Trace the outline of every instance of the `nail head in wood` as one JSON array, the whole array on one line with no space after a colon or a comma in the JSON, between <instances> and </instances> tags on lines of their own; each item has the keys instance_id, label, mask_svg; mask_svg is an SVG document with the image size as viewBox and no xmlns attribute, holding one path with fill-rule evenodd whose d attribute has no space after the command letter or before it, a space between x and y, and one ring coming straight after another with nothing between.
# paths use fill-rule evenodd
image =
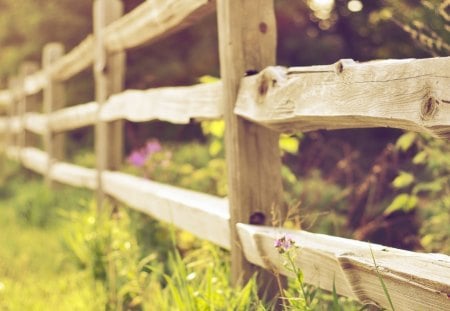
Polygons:
<instances>
[{"instance_id":1,"label":"nail head in wood","mask_svg":"<svg viewBox=\"0 0 450 311\"><path fill-rule=\"evenodd\" d=\"M250 215L249 223L255 225L264 225L265 223L266 217L264 213L260 212L255 212Z\"/></svg>"}]
</instances>

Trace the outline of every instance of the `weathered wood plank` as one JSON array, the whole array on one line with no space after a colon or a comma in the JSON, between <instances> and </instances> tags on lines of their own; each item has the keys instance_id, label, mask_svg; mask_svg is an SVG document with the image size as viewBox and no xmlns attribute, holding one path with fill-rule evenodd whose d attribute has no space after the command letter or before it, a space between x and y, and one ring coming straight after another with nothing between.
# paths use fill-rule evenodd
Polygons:
<instances>
[{"instance_id":1,"label":"weathered wood plank","mask_svg":"<svg viewBox=\"0 0 450 311\"><path fill-rule=\"evenodd\" d=\"M51 127L46 127L44 135L44 149L46 150L47 154L51 161L48 161L47 173L45 175L45 181L48 187L54 187L50 173L53 160L63 160L65 153L65 137L63 133L56 133L52 131ZM47 117L51 113L65 106L66 101L65 90L63 82L55 80L51 75L43 89L43 110ZM60 43L49 43L43 48L42 66L47 73L53 64L63 57L64 53L64 46Z\"/></svg>"},{"instance_id":2,"label":"weathered wood plank","mask_svg":"<svg viewBox=\"0 0 450 311\"><path fill-rule=\"evenodd\" d=\"M163 221L176 225L178 228L186 230L201 238L208 240L218 245L230 249L228 200L209 195L158 183L122 173L106 171L103 174L104 189L108 194L129 206Z\"/></svg>"},{"instance_id":3,"label":"weathered wood plank","mask_svg":"<svg viewBox=\"0 0 450 311\"><path fill-rule=\"evenodd\" d=\"M115 52L124 50L145 44L149 44L168 36L194 23L198 20L214 11L215 7L214 1L208 0L154 0L145 2L123 17L107 27L105 35L105 41L106 47L109 52Z\"/></svg>"},{"instance_id":4,"label":"weathered wood plank","mask_svg":"<svg viewBox=\"0 0 450 311\"><path fill-rule=\"evenodd\" d=\"M291 276L290 272L283 266L283 259L274 246L274 242L283 235L287 234L299 248L296 252L295 263L302 270L306 283L331 291L334 283L339 294L359 300L364 303L370 303L389 308L389 303L385 295L377 274L371 254L372 249L378 270L386 285L396 310L450 310L450 304L450 256L438 254L421 254L353 240L302 231L295 231L279 228L265 227L237 224L244 253L249 261L268 270Z\"/></svg>"},{"instance_id":5,"label":"weathered wood plank","mask_svg":"<svg viewBox=\"0 0 450 311\"><path fill-rule=\"evenodd\" d=\"M50 69L50 76L59 81L64 81L70 78L84 70L88 68L93 62L94 58L93 54L94 40L93 35L89 35L77 46L58 60Z\"/></svg>"},{"instance_id":6,"label":"weathered wood plank","mask_svg":"<svg viewBox=\"0 0 450 311\"><path fill-rule=\"evenodd\" d=\"M46 153L36 148L30 147L22 148L14 146L8 146L6 149L6 155L10 158L20 162L24 165L23 166L38 173L43 174L45 173L48 159Z\"/></svg>"},{"instance_id":7,"label":"weathered wood plank","mask_svg":"<svg viewBox=\"0 0 450 311\"><path fill-rule=\"evenodd\" d=\"M217 82L183 87L168 87L151 89L144 91L132 90L128 90L120 94L112 96L102 108L100 114L100 118L105 121L110 121L120 119L124 119L135 122L140 122L154 120L156 119L177 124L188 124L191 118L204 119L213 119L222 117L222 112L220 103L221 83Z\"/></svg>"},{"instance_id":8,"label":"weathered wood plank","mask_svg":"<svg viewBox=\"0 0 450 311\"><path fill-rule=\"evenodd\" d=\"M47 125L45 116L42 114L34 112L29 112L24 115L24 126L26 130L31 132L37 135L42 135L46 134L47 130Z\"/></svg>"},{"instance_id":9,"label":"weathered wood plank","mask_svg":"<svg viewBox=\"0 0 450 311\"><path fill-rule=\"evenodd\" d=\"M220 102L221 84L219 82L183 87L172 87L151 89L142 91L138 90L130 90L111 96L108 100L101 108L99 116L102 121L108 122L122 119L134 122L145 122L155 120L165 121L177 124L187 124L192 119L197 119L201 120L221 118L223 114ZM49 125L53 131L64 131L95 124L98 108L97 102L91 102L89 103L70 107L59 110L50 114L48 118Z\"/></svg>"},{"instance_id":10,"label":"weathered wood plank","mask_svg":"<svg viewBox=\"0 0 450 311\"><path fill-rule=\"evenodd\" d=\"M50 171L50 176L52 180L57 181L63 184L95 190L97 186L96 183L96 173L94 169L87 168L67 163L61 162L56 162L51 165Z\"/></svg>"},{"instance_id":11,"label":"weathered wood plank","mask_svg":"<svg viewBox=\"0 0 450 311\"><path fill-rule=\"evenodd\" d=\"M105 46L108 51L112 53L121 51L141 45L154 42L186 27L190 25L199 19L214 11L214 1L208 0L193 0L189 1L173 0L168 1L156 0L154 1L147 1L129 13L108 26L105 30ZM89 34L80 44L65 55L54 65L50 71L51 76L60 81L66 80L86 69L94 62L94 36ZM39 85L39 81L31 82L30 80L30 84Z\"/></svg>"},{"instance_id":12,"label":"weathered wood plank","mask_svg":"<svg viewBox=\"0 0 450 311\"><path fill-rule=\"evenodd\" d=\"M118 0L95 0L93 8L94 28L94 66L93 66L95 82L95 97L97 104L101 107L105 104L109 96L116 92L121 90L123 86L124 62L124 55L122 53L108 57L105 44L105 29L107 25L116 20L123 14L123 4ZM121 163L123 148L123 136L121 122L118 123L119 128L103 121L97 115L95 126L95 141L94 139L97 176L97 206L101 211L104 197L103 185L101 175L107 169L117 169ZM116 155L120 152L120 156Z\"/></svg>"},{"instance_id":13,"label":"weathered wood plank","mask_svg":"<svg viewBox=\"0 0 450 311\"><path fill-rule=\"evenodd\" d=\"M52 113L48 115L48 125L52 131L57 132L61 132L75 129L87 126L95 125L98 108L98 104L95 102L90 102L88 103L69 107L61 109Z\"/></svg>"},{"instance_id":14,"label":"weathered wood plank","mask_svg":"<svg viewBox=\"0 0 450 311\"><path fill-rule=\"evenodd\" d=\"M450 138L450 57L415 60L391 60L360 63L344 60L330 66L312 67L299 67L288 69L277 67L267 68L257 75L243 78L235 113L245 118L279 131L307 131L321 129L361 128L370 127L391 127L415 131L428 132L436 136Z\"/></svg>"},{"instance_id":15,"label":"weathered wood plank","mask_svg":"<svg viewBox=\"0 0 450 311\"><path fill-rule=\"evenodd\" d=\"M230 245L228 201L226 199L184 189L117 172L104 171L102 175L105 193L121 201L129 206L155 218L172 224L181 229L189 231L198 237L212 242L229 250ZM52 180L73 186L95 190L97 186L96 170L61 162L54 162L50 171ZM48 157L46 153L34 148L27 148L21 149L10 146L7 150L7 156L22 162L24 166L41 174L45 174L47 167Z\"/></svg>"},{"instance_id":16,"label":"weathered wood plank","mask_svg":"<svg viewBox=\"0 0 450 311\"><path fill-rule=\"evenodd\" d=\"M47 84L48 82L46 73L42 70L40 70L24 78L24 83L23 90L27 95L31 95L36 94L42 90Z\"/></svg>"},{"instance_id":17,"label":"weathered wood plank","mask_svg":"<svg viewBox=\"0 0 450 311\"><path fill-rule=\"evenodd\" d=\"M19 135L18 142L19 142L19 146L23 147L30 146L36 147L40 144L40 139L34 135L27 131L26 120L26 116L27 112L35 112L40 110L40 104L35 95L27 95L26 86L25 82L27 77L38 72L39 65L35 62L24 62L20 67L18 91L18 114L22 121L22 131Z\"/></svg>"},{"instance_id":18,"label":"weathered wood plank","mask_svg":"<svg viewBox=\"0 0 450 311\"><path fill-rule=\"evenodd\" d=\"M230 200L231 249L232 279L235 284L247 281L257 269L245 259L235 225L239 222L266 225L271 219L271 209L275 207L283 215L280 153L278 147L278 134L260 126L249 122L237 116L233 112L241 79L247 71L260 70L267 66L275 63L276 37L276 27L273 4L273 0L244 1L238 0L222 0L217 2L220 61L221 74L223 86L223 102L226 131L225 135L228 183L228 193ZM259 270L259 278L260 293L265 292L270 300L278 291L275 278L264 270Z\"/></svg>"}]
</instances>

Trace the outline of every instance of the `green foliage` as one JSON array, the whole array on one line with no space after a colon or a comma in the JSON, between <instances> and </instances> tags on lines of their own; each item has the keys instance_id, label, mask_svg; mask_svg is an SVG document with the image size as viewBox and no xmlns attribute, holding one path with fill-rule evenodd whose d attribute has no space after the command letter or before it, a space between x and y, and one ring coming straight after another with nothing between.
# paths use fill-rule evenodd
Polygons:
<instances>
[{"instance_id":1,"label":"green foliage","mask_svg":"<svg viewBox=\"0 0 450 311\"><path fill-rule=\"evenodd\" d=\"M101 284L92 280L90 276L71 263L65 250L62 246L60 238L70 223L63 224L55 211L64 208L77 207L70 202L77 202L84 194L80 190L64 191L62 195L64 200L56 198L61 192L56 195L47 192L45 200L40 199L40 191L44 189L30 174L25 178L22 170L16 170L17 166L11 162L7 170L0 170L0 180L8 173L8 184L9 190L7 195L0 194L0 310L102 310L106 302L106 294ZM24 220L22 209L16 208L25 202L22 196L27 197L27 201L34 201L39 202L33 205L35 215L45 215L51 219L46 221L49 225L41 226ZM46 206L47 200L54 205ZM45 212L47 207L53 212Z\"/></svg>"},{"instance_id":2,"label":"green foliage","mask_svg":"<svg viewBox=\"0 0 450 311\"><path fill-rule=\"evenodd\" d=\"M371 255L373 262L378 278L379 279L385 295L388 301L392 311L395 311L395 309L388 289L379 271L378 267L376 263L375 257L373 253L372 248L370 248Z\"/></svg>"},{"instance_id":3,"label":"green foliage","mask_svg":"<svg viewBox=\"0 0 450 311\"><path fill-rule=\"evenodd\" d=\"M403 193L396 196L393 201L386 209L384 212L385 215L388 215L394 212L399 211L409 212L410 211L416 207L418 202L418 197Z\"/></svg>"},{"instance_id":4,"label":"green foliage","mask_svg":"<svg viewBox=\"0 0 450 311\"><path fill-rule=\"evenodd\" d=\"M434 56L447 56L450 52L450 30L447 25L450 20L448 11L450 6L449 0L426 0L418 2L416 1L401 1L385 0L387 5L385 9L389 11L391 17L405 32L409 34L416 44Z\"/></svg>"},{"instance_id":5,"label":"green foliage","mask_svg":"<svg viewBox=\"0 0 450 311\"><path fill-rule=\"evenodd\" d=\"M398 139L396 146L404 153L409 153L408 161L403 170L393 182L393 187L409 190L409 193L402 193L396 196L390 206L383 212L387 214L399 209L409 210L413 208L417 209L421 218L421 243L424 248L429 251L439 251L449 254L450 230L448 224L450 220L449 216L450 212L450 156L450 149L449 145L445 140L432 138L425 135L421 135L413 133L406 133Z\"/></svg>"},{"instance_id":6,"label":"green foliage","mask_svg":"<svg viewBox=\"0 0 450 311\"><path fill-rule=\"evenodd\" d=\"M325 310L353 310L364 310L365 306L361 308L361 304L344 297L338 297L335 287L333 282L333 292L329 293L322 291L318 288L304 283L304 276L301 267L297 266L295 259L299 254L301 250L289 236L284 235L275 242L275 247L280 255L283 266L295 277L289 278L289 285L287 289L279 289L282 293L282 305L284 310L297 310L302 311Z\"/></svg>"},{"instance_id":7,"label":"green foliage","mask_svg":"<svg viewBox=\"0 0 450 311\"><path fill-rule=\"evenodd\" d=\"M169 269L169 273L150 267L153 272L163 278L166 284L165 286L153 283L152 299L147 301L144 305L144 309L149 310L190 310L194 311L199 310L265 310L257 295L255 280L253 277L243 288L231 288L229 281L229 267L224 258L229 256L223 251L205 242L200 249L192 252L183 259L176 250L170 255L168 263Z\"/></svg>"}]
</instances>

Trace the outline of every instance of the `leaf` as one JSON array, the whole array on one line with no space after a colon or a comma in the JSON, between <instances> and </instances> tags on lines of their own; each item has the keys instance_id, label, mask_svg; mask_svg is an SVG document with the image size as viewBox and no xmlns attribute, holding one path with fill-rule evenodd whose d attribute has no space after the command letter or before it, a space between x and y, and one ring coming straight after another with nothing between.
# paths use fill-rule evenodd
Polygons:
<instances>
[{"instance_id":1,"label":"leaf","mask_svg":"<svg viewBox=\"0 0 450 311\"><path fill-rule=\"evenodd\" d=\"M198 79L200 83L213 83L219 81L220 79L216 77L208 75L203 75L205 76L202 76Z\"/></svg>"},{"instance_id":2,"label":"leaf","mask_svg":"<svg viewBox=\"0 0 450 311\"><path fill-rule=\"evenodd\" d=\"M416 138L417 134L413 132L407 132L399 137L397 140L396 145L397 148L404 152L408 150L412 145L414 142Z\"/></svg>"},{"instance_id":3,"label":"leaf","mask_svg":"<svg viewBox=\"0 0 450 311\"><path fill-rule=\"evenodd\" d=\"M414 181L414 176L411 174L407 172L400 172L400 174L393 180L392 185L397 189L401 189L407 187L413 183Z\"/></svg>"},{"instance_id":4,"label":"leaf","mask_svg":"<svg viewBox=\"0 0 450 311\"><path fill-rule=\"evenodd\" d=\"M209 147L209 154L213 157L218 155L222 149L222 143L220 141L216 140L212 141Z\"/></svg>"},{"instance_id":5,"label":"leaf","mask_svg":"<svg viewBox=\"0 0 450 311\"><path fill-rule=\"evenodd\" d=\"M396 211L403 211L407 212L415 208L418 202L418 198L415 196L410 195L405 193L404 193L395 197L393 201L387 208L384 212L385 213L382 214L387 215L391 214Z\"/></svg>"},{"instance_id":6,"label":"leaf","mask_svg":"<svg viewBox=\"0 0 450 311\"><path fill-rule=\"evenodd\" d=\"M282 134L280 137L279 144L280 149L282 149L282 150L292 154L296 154L298 150L299 146L299 140L297 137L285 135L286 134Z\"/></svg>"},{"instance_id":7,"label":"leaf","mask_svg":"<svg viewBox=\"0 0 450 311\"><path fill-rule=\"evenodd\" d=\"M225 128L225 124L223 120L216 120L214 121L210 121L202 122L202 130L205 135L209 135L210 134L214 136L214 137L221 138L224 136Z\"/></svg>"},{"instance_id":8,"label":"leaf","mask_svg":"<svg viewBox=\"0 0 450 311\"><path fill-rule=\"evenodd\" d=\"M425 151L422 151L415 155L412 161L413 163L417 165L418 164L424 164L427 159L428 155L429 154Z\"/></svg>"}]
</instances>

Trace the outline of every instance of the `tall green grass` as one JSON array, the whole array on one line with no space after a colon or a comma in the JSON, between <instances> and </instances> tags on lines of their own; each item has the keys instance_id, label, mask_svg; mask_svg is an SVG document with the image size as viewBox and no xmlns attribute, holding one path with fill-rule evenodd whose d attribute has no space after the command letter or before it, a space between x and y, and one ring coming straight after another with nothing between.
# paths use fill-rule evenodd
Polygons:
<instances>
[{"instance_id":1,"label":"tall green grass","mask_svg":"<svg viewBox=\"0 0 450 311\"><path fill-rule=\"evenodd\" d=\"M241 288L231 287L229 253L207 242L196 240L186 233L172 229L169 225L152 220L147 216L121 206L105 208L105 213L99 216L91 193L75 189L62 187L52 193L43 186L41 178L12 166L2 171L0 181L4 187L0 193L0 310L213 310L272 310L277 306L263 301L258 297L255 277ZM361 306L344 298L309 287L300 288L294 279L283 293L286 310L358 310ZM309 309L302 308L298 302L305 289L309 294ZM181 240L181 244L174 243Z\"/></svg>"}]
</instances>

